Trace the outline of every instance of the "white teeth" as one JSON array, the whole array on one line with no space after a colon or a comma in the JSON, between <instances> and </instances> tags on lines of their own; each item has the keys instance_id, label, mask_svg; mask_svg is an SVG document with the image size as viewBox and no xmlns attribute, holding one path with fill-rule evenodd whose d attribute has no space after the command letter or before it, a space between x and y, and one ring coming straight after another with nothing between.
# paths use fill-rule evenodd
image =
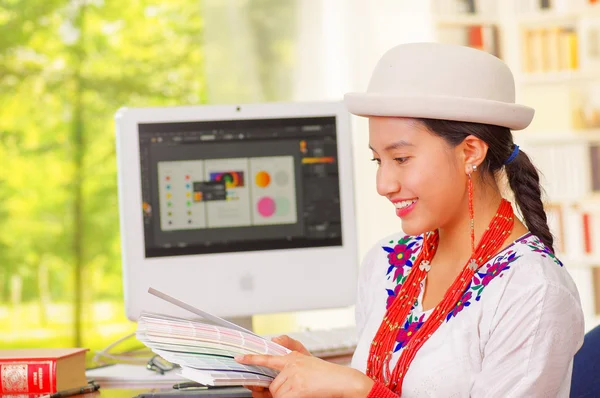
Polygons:
<instances>
[{"instance_id":1,"label":"white teeth","mask_svg":"<svg viewBox=\"0 0 600 398\"><path fill-rule=\"evenodd\" d=\"M401 209L411 205L417 201L418 200L414 199L412 200L407 200L395 203L395 207L399 209Z\"/></svg>"}]
</instances>

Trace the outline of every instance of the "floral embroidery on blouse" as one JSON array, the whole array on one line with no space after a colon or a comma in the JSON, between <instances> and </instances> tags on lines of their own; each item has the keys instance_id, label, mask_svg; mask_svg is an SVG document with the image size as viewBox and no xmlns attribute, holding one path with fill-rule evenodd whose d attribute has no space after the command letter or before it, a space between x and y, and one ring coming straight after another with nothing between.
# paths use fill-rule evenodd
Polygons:
<instances>
[{"instance_id":1,"label":"floral embroidery on blouse","mask_svg":"<svg viewBox=\"0 0 600 398\"><path fill-rule=\"evenodd\" d=\"M386 289L388 294L386 306L386 311L398 294L411 269L422 245L422 237L414 237L406 236L396 242L390 240L389 244L395 246L382 246L383 250L387 253L389 267L387 271L388 280L393 274L394 289ZM510 264L519 258L514 250L507 250L480 268L475 274L465 292L454 308L450 311L446 318L446 322L455 317L465 308L470 306L473 300L479 301L482 293L486 286L496 277L502 277L504 272L510 269ZM404 347L425 322L426 313L422 313L418 318L414 313L414 309L419 305L418 298L413 305L407 319L399 331L396 340L395 352ZM525 243L535 251L540 252L555 258L551 252L536 238L531 242L528 236L517 242Z\"/></svg>"},{"instance_id":2,"label":"floral embroidery on blouse","mask_svg":"<svg viewBox=\"0 0 600 398\"><path fill-rule=\"evenodd\" d=\"M420 236L416 237L405 236L394 244L394 240L389 242L394 247L382 246L383 250L388 253L387 255L389 266L386 274L389 279L393 271L393 280L395 284L395 289L387 289L388 295L386 308L387 310L400 290L402 285L406 279L412 267L424 239Z\"/></svg>"},{"instance_id":3,"label":"floral embroidery on blouse","mask_svg":"<svg viewBox=\"0 0 600 398\"><path fill-rule=\"evenodd\" d=\"M470 306L474 294L475 296L475 301L479 301L484 288L496 277L502 277L504 272L510 268L510 264L517 260L521 256L517 256L515 251L511 250L502 253L501 255L494 258L492 263L488 263L487 267L481 267L474 275L470 283L465 292L454 308L449 312L445 320L448 321L459 313L466 307Z\"/></svg>"},{"instance_id":4,"label":"floral embroidery on blouse","mask_svg":"<svg viewBox=\"0 0 600 398\"><path fill-rule=\"evenodd\" d=\"M534 252L541 253L542 257L549 257L559 266L563 267L563 263L558 259L551 249L546 246L538 237L533 235L530 240L529 237L524 238L518 241L524 243L534 251Z\"/></svg>"},{"instance_id":5,"label":"floral embroidery on blouse","mask_svg":"<svg viewBox=\"0 0 600 398\"><path fill-rule=\"evenodd\" d=\"M409 342L411 338L421 327L425 321L425 312L418 318L411 312L408 317L404 325L400 329L396 338L397 345L394 349L394 353L402 348Z\"/></svg>"}]
</instances>

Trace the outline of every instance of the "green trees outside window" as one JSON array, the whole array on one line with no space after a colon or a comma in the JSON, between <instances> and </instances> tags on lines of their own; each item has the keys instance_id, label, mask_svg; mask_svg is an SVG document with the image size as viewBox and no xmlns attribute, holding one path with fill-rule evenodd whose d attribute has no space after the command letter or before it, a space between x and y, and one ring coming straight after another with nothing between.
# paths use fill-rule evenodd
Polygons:
<instances>
[{"instance_id":1,"label":"green trees outside window","mask_svg":"<svg viewBox=\"0 0 600 398\"><path fill-rule=\"evenodd\" d=\"M232 1L160 0L0 0L0 337L0 348L56 346L83 346L98 349L134 330L136 326L125 319L123 307L114 130L114 114L122 106L193 105L214 102L289 100L292 77L295 1L263 0ZM255 69L251 79L239 78L239 65L229 62L234 40L241 46L250 46ZM242 19L249 35L236 39L234 27L213 22L233 11ZM226 41L220 29L230 32Z\"/></svg>"}]
</instances>

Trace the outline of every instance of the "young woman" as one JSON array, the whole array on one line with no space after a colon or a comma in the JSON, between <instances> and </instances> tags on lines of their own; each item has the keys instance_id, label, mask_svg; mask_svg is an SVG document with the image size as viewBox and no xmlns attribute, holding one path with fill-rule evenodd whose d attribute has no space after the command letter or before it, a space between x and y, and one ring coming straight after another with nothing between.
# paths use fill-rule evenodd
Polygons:
<instances>
[{"instance_id":1,"label":"young woman","mask_svg":"<svg viewBox=\"0 0 600 398\"><path fill-rule=\"evenodd\" d=\"M264 365L281 371L268 390L254 388L254 397L568 397L573 359L583 340L584 326L578 291L564 266L554 254L553 243L542 204L538 173L525 153L513 141L511 131L525 128L532 121L533 109L514 103L514 82L511 72L502 61L484 52L465 47L428 43L396 46L382 57L375 69L367 93L345 95L350 112L369 118L369 141L377 167L377 192L392 202L404 233L387 237L372 248L362 266L356 310L360 338L350 369L311 357L300 343L283 337L281 343L297 351L285 357L249 356L239 359L242 363ZM511 191L522 217L515 216L511 203L503 198L503 191Z\"/></svg>"}]
</instances>

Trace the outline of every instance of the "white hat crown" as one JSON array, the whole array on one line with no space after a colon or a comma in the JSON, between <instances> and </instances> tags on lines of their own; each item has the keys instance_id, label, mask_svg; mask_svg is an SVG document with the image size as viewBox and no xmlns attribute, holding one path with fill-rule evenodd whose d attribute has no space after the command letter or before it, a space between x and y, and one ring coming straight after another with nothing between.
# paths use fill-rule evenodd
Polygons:
<instances>
[{"instance_id":1,"label":"white hat crown","mask_svg":"<svg viewBox=\"0 0 600 398\"><path fill-rule=\"evenodd\" d=\"M393 116L441 119L492 124L515 129L525 128L532 120L534 112L532 108L515 104L515 87L513 75L507 65L501 60L486 52L463 46L434 43L411 43L397 46L386 52L378 62L374 70L366 93L350 93L345 96L346 104L351 112L361 116Z\"/></svg>"},{"instance_id":2,"label":"white hat crown","mask_svg":"<svg viewBox=\"0 0 600 398\"><path fill-rule=\"evenodd\" d=\"M434 43L425 43L417 44L413 43L395 47L386 53L379 61L374 71L368 88L368 92L393 94L397 93L459 97L466 97L514 103L515 99L514 79L510 70L504 62L489 53L462 46L442 45Z\"/></svg>"}]
</instances>

